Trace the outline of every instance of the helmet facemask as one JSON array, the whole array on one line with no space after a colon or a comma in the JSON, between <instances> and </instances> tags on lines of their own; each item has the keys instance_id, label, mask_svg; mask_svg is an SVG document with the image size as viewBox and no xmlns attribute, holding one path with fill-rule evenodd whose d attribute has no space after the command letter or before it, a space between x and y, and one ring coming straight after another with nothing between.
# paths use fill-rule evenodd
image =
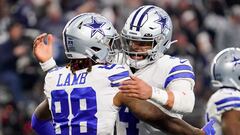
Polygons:
<instances>
[{"instance_id":1,"label":"helmet facemask","mask_svg":"<svg viewBox=\"0 0 240 135\"><path fill-rule=\"evenodd\" d=\"M107 60L104 62L109 63L114 63L117 58L118 58L119 54L119 53L121 49L120 37L117 35L115 37L111 38L109 38L109 40L106 45L110 47L109 48L108 55L107 55L105 60Z\"/></svg>"},{"instance_id":2,"label":"helmet facemask","mask_svg":"<svg viewBox=\"0 0 240 135\"><path fill-rule=\"evenodd\" d=\"M122 44L123 48L122 49L125 55L126 58L127 56L128 61L126 61L129 66L138 69L143 68L148 65L154 62L160 57L164 54L162 53L158 53L158 49L159 50L157 45L156 38L160 38L160 36L158 37L153 38L151 37L140 38L134 37L130 37L122 34Z\"/></svg>"}]
</instances>

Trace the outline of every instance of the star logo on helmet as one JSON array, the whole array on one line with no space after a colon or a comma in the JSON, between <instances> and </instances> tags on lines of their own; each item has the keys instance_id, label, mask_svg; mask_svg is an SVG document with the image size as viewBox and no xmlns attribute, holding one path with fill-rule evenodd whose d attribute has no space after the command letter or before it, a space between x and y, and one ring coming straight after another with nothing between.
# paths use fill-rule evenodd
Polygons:
<instances>
[{"instance_id":1,"label":"star logo on helmet","mask_svg":"<svg viewBox=\"0 0 240 135\"><path fill-rule=\"evenodd\" d=\"M162 29L164 29L167 25L166 26L167 18L168 17L162 17L159 12L154 13L157 14L159 18L158 19L153 22L155 22L161 25Z\"/></svg>"},{"instance_id":2,"label":"star logo on helmet","mask_svg":"<svg viewBox=\"0 0 240 135\"><path fill-rule=\"evenodd\" d=\"M97 32L103 35L104 36L105 35L104 32L102 28L106 23L107 22L100 22L96 20L97 19L92 16L92 21L93 22L89 23L83 25L92 29L91 32L91 39Z\"/></svg>"},{"instance_id":3,"label":"star logo on helmet","mask_svg":"<svg viewBox=\"0 0 240 135\"><path fill-rule=\"evenodd\" d=\"M234 66L238 65L239 63L240 65L240 58L238 58L234 57L232 62L234 62Z\"/></svg>"}]
</instances>

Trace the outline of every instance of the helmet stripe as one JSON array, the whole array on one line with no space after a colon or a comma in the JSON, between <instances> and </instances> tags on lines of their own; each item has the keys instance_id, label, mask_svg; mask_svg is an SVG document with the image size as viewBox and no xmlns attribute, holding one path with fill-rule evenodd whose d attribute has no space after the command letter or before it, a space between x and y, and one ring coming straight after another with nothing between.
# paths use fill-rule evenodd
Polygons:
<instances>
[{"instance_id":1,"label":"helmet stripe","mask_svg":"<svg viewBox=\"0 0 240 135\"><path fill-rule=\"evenodd\" d=\"M64 39L65 43L66 51L69 52L69 49L67 43L67 38L66 31L65 29L63 35L64 33Z\"/></svg>"},{"instance_id":2,"label":"helmet stripe","mask_svg":"<svg viewBox=\"0 0 240 135\"><path fill-rule=\"evenodd\" d=\"M153 8L154 8L154 6L150 6L152 7L147 8L143 13L140 18L137 25L137 29L135 30L139 31L140 29L141 24L144 17L147 13L147 12Z\"/></svg>"},{"instance_id":3,"label":"helmet stripe","mask_svg":"<svg viewBox=\"0 0 240 135\"><path fill-rule=\"evenodd\" d=\"M132 20L130 26L131 31L133 27L133 24L138 14L144 7L141 7L141 8L137 10Z\"/></svg>"}]
</instances>

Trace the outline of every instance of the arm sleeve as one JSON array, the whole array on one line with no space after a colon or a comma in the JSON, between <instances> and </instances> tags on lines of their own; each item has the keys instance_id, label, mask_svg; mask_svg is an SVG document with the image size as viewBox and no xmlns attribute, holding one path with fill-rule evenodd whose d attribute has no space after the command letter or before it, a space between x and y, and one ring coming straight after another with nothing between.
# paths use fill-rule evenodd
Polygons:
<instances>
[{"instance_id":1,"label":"arm sleeve","mask_svg":"<svg viewBox=\"0 0 240 135\"><path fill-rule=\"evenodd\" d=\"M167 90L169 90L173 92L174 98L174 103L172 109L173 111L181 113L191 113L193 110L195 102L195 96L193 90L193 84L188 80L179 80L181 79L174 81L167 87Z\"/></svg>"},{"instance_id":2,"label":"arm sleeve","mask_svg":"<svg viewBox=\"0 0 240 135\"><path fill-rule=\"evenodd\" d=\"M31 121L31 125L35 132L39 135L55 135L54 127L53 126L51 122L51 120L42 120L38 119L36 115L34 114L33 113Z\"/></svg>"},{"instance_id":3,"label":"arm sleeve","mask_svg":"<svg viewBox=\"0 0 240 135\"><path fill-rule=\"evenodd\" d=\"M151 100L157 103L158 104L163 105L163 106L167 104L167 102L169 99L167 91L171 91L173 95L173 105L171 109L171 110L176 112L179 113L191 113L193 109L195 102L195 96L193 90L193 86L191 82L192 81L184 80L179 80L181 79L173 81L168 85L167 90L160 89L155 87L152 88L152 95Z\"/></svg>"},{"instance_id":4,"label":"arm sleeve","mask_svg":"<svg viewBox=\"0 0 240 135\"><path fill-rule=\"evenodd\" d=\"M56 67L57 67L55 60L54 60L52 56L49 60L43 63L39 63L43 71L46 72Z\"/></svg>"}]
</instances>

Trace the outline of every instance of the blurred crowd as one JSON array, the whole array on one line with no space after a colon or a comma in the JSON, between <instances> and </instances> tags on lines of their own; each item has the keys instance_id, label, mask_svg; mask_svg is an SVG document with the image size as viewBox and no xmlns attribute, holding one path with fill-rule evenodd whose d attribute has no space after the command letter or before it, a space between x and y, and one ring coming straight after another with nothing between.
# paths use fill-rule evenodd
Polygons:
<instances>
[{"instance_id":1,"label":"blurred crowd","mask_svg":"<svg viewBox=\"0 0 240 135\"><path fill-rule=\"evenodd\" d=\"M184 117L184 120L197 127L201 127L204 122L204 114L206 103L210 95L215 91L211 85L210 70L210 63L215 54L223 49L231 46L236 47L240 47L240 0L0 0L0 135L32 135L34 134L30 127L31 115L35 108L44 97L43 89L44 77L45 73L40 68L39 64L35 59L32 53L32 43L35 37L44 32L54 34L54 58L59 66L66 63L62 41L62 30L68 20L79 13L88 12L96 12L101 14L110 19L119 32L120 32L129 14L135 9L142 5L149 4L156 5L166 10L171 17L173 22L173 40L179 40L166 53L189 59L194 68L196 76L195 92L196 100L194 112Z\"/></svg>"}]
</instances>

